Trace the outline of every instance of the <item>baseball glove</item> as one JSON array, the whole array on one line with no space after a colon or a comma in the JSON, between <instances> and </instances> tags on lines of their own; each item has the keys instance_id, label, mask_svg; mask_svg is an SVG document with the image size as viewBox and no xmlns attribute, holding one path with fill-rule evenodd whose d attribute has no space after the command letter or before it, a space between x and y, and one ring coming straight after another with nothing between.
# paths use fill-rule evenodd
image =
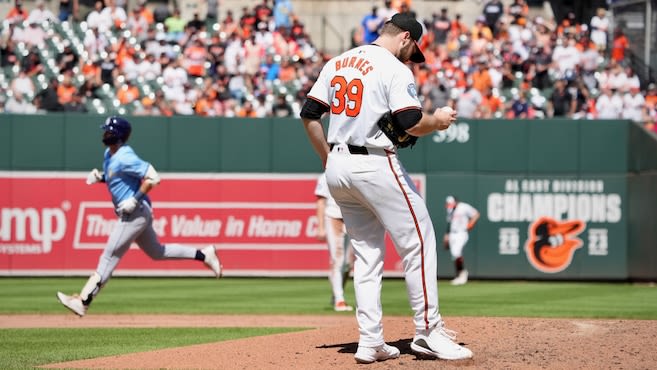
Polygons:
<instances>
[{"instance_id":1,"label":"baseball glove","mask_svg":"<svg viewBox=\"0 0 657 370\"><path fill-rule=\"evenodd\" d=\"M387 112L380 118L377 124L381 131L391 140L393 144L399 148L405 148L410 146L412 147L416 142L418 138L414 136L407 134L404 129L398 126L394 121L391 112Z\"/></svg>"}]
</instances>

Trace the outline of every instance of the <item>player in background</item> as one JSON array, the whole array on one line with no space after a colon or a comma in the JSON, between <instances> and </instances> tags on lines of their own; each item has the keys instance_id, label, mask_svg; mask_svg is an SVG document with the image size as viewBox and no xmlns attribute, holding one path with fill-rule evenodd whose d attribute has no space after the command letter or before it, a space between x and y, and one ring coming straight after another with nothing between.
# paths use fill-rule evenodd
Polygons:
<instances>
[{"instance_id":1,"label":"player in background","mask_svg":"<svg viewBox=\"0 0 657 370\"><path fill-rule=\"evenodd\" d=\"M397 156L397 148L411 136L419 138L447 128L456 120L456 113L449 107L438 108L431 114L422 111L413 74L406 62L424 63L424 57L418 45L422 35L423 26L408 14L398 13L384 24L374 43L353 48L327 62L307 96L300 115L311 144L324 165L329 190L340 208L355 253L354 282L357 306L356 313L360 334L358 348L354 357L357 363L371 363L400 357L400 349L385 343L383 330L381 296L386 232L388 232L402 261L410 306L414 313L415 335L410 347L414 352L422 355L452 360L472 358L472 351L455 343L455 332L446 329L438 308L436 235L426 204ZM389 123L405 133L395 141L381 129L390 125L379 125L381 118L392 114ZM321 116L330 111L328 137L324 132Z\"/></svg>"},{"instance_id":2,"label":"player in background","mask_svg":"<svg viewBox=\"0 0 657 370\"><path fill-rule=\"evenodd\" d=\"M317 197L317 206L318 230L317 239L327 242L329 252L330 264L329 279L332 290L332 302L335 311L352 311L353 307L346 304L344 296L344 288L353 264L353 250L346 238L345 227L340 209L330 194L324 173L319 178L315 190L315 194Z\"/></svg>"},{"instance_id":3,"label":"player in background","mask_svg":"<svg viewBox=\"0 0 657 370\"><path fill-rule=\"evenodd\" d=\"M84 316L93 299L107 282L123 256L134 241L149 256L154 260L171 259L193 259L204 262L214 273L217 277L221 276L222 268L215 252L215 247L211 245L201 249L175 244L160 245L152 225L153 219L150 199L147 194L160 182L160 177L151 164L139 158L132 148L126 144L132 130L129 122L122 117L110 116L102 126L103 132L102 143L108 147L104 152L103 173L94 168L87 176L86 183L90 185L96 183L105 183L111 196L115 211L119 219L112 231L94 273L89 278L79 294L69 295L57 292L57 298L66 307L79 316Z\"/></svg>"},{"instance_id":4,"label":"player in background","mask_svg":"<svg viewBox=\"0 0 657 370\"><path fill-rule=\"evenodd\" d=\"M455 265L456 277L451 282L452 285L463 285L467 283L468 279L468 272L464 266L463 250L469 238L469 231L472 230L479 219L480 214L474 207L467 203L459 201L456 197L450 195L446 197L446 214L447 228L444 237L444 245L450 252Z\"/></svg>"}]
</instances>

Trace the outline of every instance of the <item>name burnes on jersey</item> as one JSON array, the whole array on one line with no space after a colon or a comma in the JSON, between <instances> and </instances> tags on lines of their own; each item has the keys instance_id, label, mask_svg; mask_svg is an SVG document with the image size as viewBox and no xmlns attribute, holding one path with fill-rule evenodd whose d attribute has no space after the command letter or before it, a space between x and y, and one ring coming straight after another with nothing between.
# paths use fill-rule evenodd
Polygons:
<instances>
[{"instance_id":1,"label":"name burnes on jersey","mask_svg":"<svg viewBox=\"0 0 657 370\"><path fill-rule=\"evenodd\" d=\"M343 68L353 68L358 70L364 76L371 72L374 68L369 61L364 58L355 56L350 56L352 57L347 56L335 62L335 70L337 71Z\"/></svg>"}]
</instances>

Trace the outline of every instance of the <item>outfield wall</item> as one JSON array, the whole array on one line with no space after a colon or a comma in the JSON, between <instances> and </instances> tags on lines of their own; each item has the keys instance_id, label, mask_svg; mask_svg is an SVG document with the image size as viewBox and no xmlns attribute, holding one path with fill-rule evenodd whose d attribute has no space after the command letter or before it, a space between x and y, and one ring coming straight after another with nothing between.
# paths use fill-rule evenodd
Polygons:
<instances>
[{"instance_id":1,"label":"outfield wall","mask_svg":"<svg viewBox=\"0 0 657 370\"><path fill-rule=\"evenodd\" d=\"M440 239L445 226L443 200L451 193L479 209L482 216L464 252L471 277L527 279L611 279L657 279L657 145L656 139L639 126L626 121L514 120L461 120L446 131L421 139L415 147L401 152L406 168L426 186L426 199ZM260 211L260 191L270 195L264 203L280 203L271 217L299 208L306 210L285 219L305 222L312 214L312 182L322 169L298 119L206 119L195 117L130 117L134 127L131 145L163 174L163 186L154 193L155 207L181 204L180 194L195 193L194 178L218 177L238 184L255 175L262 184L240 190L240 203L256 202L245 221ZM80 186L85 171L101 165L102 150L100 125L104 117L64 114L41 116L4 115L0 120L0 195L0 207L4 216L0 221L0 274L8 275L45 273L41 268L30 268L30 256L18 264L17 244L30 243L29 233L17 229L17 225L35 222L26 215L20 223L13 209L43 211L68 203L78 215L84 202L107 202L103 189ZM256 254L260 264L232 270L237 275L321 275L327 266L328 257L317 242L304 239L313 235L291 237L282 244L313 245L311 255L282 253L280 246ZM225 226L229 216L224 209L233 193L216 192L195 200L183 213L166 215L170 228L174 217L193 219L195 214L211 219L213 204ZM252 255L234 252L238 243L257 245L261 251L280 242L244 240L234 242L216 239L234 267L241 259L254 260ZM138 266L122 264L126 274L145 272L149 274L178 274L169 262L153 266L146 258L134 257ZM82 264L65 262L49 270L52 274L82 274L95 267L96 250ZM449 278L454 272L447 250L439 249L439 274ZM26 186L17 179L33 176L41 196L15 195ZM182 236L169 240L199 245L212 241L212 237L187 240ZM386 275L399 276L398 259L387 264ZM271 188L280 176L293 180L289 186ZM286 193L304 193L303 200L289 201ZM199 273L187 265L181 274ZM74 261L78 251L61 261ZM179 191L167 190L167 180ZM44 247L38 237L30 242ZM547 240L558 244L548 248ZM43 252L38 258L50 259Z\"/></svg>"}]
</instances>

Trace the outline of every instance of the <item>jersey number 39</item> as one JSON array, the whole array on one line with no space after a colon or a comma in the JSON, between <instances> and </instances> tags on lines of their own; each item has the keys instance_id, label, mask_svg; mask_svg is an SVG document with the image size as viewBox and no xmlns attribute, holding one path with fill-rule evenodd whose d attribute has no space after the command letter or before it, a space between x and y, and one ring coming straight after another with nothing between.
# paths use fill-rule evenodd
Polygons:
<instances>
[{"instance_id":1,"label":"jersey number 39","mask_svg":"<svg viewBox=\"0 0 657 370\"><path fill-rule=\"evenodd\" d=\"M331 106L331 113L336 115L345 112L346 115L350 117L355 117L359 114L362 104L363 84L360 79L354 79L348 82L343 76L335 76L331 81L331 87L335 88L333 103Z\"/></svg>"}]
</instances>

